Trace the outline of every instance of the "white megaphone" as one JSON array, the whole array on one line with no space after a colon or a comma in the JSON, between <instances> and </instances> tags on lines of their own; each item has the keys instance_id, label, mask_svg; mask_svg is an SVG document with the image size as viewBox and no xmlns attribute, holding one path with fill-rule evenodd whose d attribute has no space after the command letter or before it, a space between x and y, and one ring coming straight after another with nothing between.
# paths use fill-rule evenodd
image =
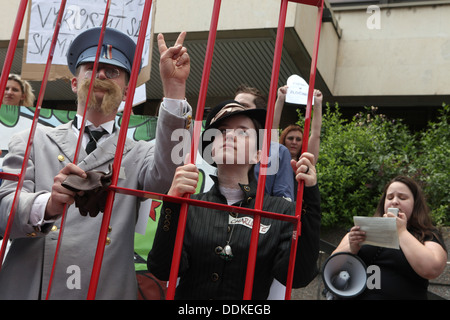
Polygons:
<instances>
[{"instance_id":1,"label":"white megaphone","mask_svg":"<svg viewBox=\"0 0 450 320\"><path fill-rule=\"evenodd\" d=\"M326 288L328 291L326 297L330 300L334 298L332 295L346 299L354 297L362 293L366 287L367 277L366 267L363 261L357 256L349 253L341 252L328 257L323 267L322 277Z\"/></svg>"}]
</instances>

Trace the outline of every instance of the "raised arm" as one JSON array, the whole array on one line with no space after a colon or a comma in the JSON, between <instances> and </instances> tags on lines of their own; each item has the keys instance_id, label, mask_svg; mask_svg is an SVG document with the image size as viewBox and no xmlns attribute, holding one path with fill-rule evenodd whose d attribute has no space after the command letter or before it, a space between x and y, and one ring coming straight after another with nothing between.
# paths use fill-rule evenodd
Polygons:
<instances>
[{"instance_id":1,"label":"raised arm","mask_svg":"<svg viewBox=\"0 0 450 320\"><path fill-rule=\"evenodd\" d=\"M190 72L190 58L187 52L187 48L182 45L186 36L186 32L181 32L176 41L173 47L167 48L166 43L162 34L158 34L158 47L160 54L160 74L163 86L164 94L165 98L178 99L184 99L185 97L186 81Z\"/></svg>"},{"instance_id":2,"label":"raised arm","mask_svg":"<svg viewBox=\"0 0 450 320\"><path fill-rule=\"evenodd\" d=\"M323 95L319 90L315 89L314 92L314 103L312 119L311 127L311 131L309 139L308 147L308 151L314 155L314 165L318 161L320 146L320 139L322 120L322 105Z\"/></svg>"}]
</instances>

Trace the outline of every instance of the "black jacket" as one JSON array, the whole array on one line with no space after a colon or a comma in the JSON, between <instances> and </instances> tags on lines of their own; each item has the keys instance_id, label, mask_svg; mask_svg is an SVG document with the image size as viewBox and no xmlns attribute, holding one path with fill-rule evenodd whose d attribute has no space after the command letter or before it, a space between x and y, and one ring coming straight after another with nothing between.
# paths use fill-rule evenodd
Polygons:
<instances>
[{"instance_id":1,"label":"black jacket","mask_svg":"<svg viewBox=\"0 0 450 320\"><path fill-rule=\"evenodd\" d=\"M252 230L249 224L254 216L239 214L237 218L244 218L242 224L235 224L230 244L234 257L229 261L224 260L220 255L222 249L226 244L233 226L229 224L229 215L236 214L191 205L188 210L185 234L179 272L180 281L175 294L175 299L242 299L244 290L250 239ZM262 217L261 228L269 227L264 234L260 230L252 299L267 299L274 277L281 283L286 284L293 227L293 223ZM320 195L317 185L313 187L305 187L301 220L301 236L298 241L293 288L306 286L317 274L316 262L319 254L320 208ZM149 252L147 263L149 271L161 280L168 280L177 228L180 204L164 202L152 250ZM295 204L279 197L273 197L265 195L262 210L290 215L295 215ZM206 193L192 195L191 199L227 204L226 199L220 192L216 178L214 186ZM257 185L253 180L249 185L240 185L245 194L244 200L236 205L254 209Z\"/></svg>"}]
</instances>

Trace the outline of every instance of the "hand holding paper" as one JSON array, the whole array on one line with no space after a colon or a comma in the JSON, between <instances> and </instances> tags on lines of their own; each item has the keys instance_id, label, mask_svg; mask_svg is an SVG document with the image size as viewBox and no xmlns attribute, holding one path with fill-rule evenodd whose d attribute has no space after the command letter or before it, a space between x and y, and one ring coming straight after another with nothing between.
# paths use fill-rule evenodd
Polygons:
<instances>
[{"instance_id":1,"label":"hand holding paper","mask_svg":"<svg viewBox=\"0 0 450 320\"><path fill-rule=\"evenodd\" d=\"M293 75L288 78L287 83L288 88L285 101L288 103L304 105L307 105L307 102L309 86L304 79L297 75Z\"/></svg>"},{"instance_id":2,"label":"hand holding paper","mask_svg":"<svg viewBox=\"0 0 450 320\"><path fill-rule=\"evenodd\" d=\"M366 240L362 243L381 247L399 249L399 243L396 222L396 217L370 217L354 216L354 224L360 227L360 229L366 232Z\"/></svg>"}]
</instances>

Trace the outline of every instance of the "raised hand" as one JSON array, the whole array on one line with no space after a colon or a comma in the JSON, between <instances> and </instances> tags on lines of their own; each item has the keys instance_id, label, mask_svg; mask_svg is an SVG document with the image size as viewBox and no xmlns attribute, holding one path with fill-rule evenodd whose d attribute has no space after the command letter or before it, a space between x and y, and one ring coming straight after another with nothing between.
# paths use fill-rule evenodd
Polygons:
<instances>
[{"instance_id":1,"label":"raised hand","mask_svg":"<svg viewBox=\"0 0 450 320\"><path fill-rule=\"evenodd\" d=\"M175 99L184 99L185 97L186 81L190 72L190 58L187 52L187 48L182 45L186 36L186 32L181 32L176 41L173 47L167 48L163 34L159 34L157 38L160 55L160 74L163 86L164 94L165 97Z\"/></svg>"}]
</instances>

